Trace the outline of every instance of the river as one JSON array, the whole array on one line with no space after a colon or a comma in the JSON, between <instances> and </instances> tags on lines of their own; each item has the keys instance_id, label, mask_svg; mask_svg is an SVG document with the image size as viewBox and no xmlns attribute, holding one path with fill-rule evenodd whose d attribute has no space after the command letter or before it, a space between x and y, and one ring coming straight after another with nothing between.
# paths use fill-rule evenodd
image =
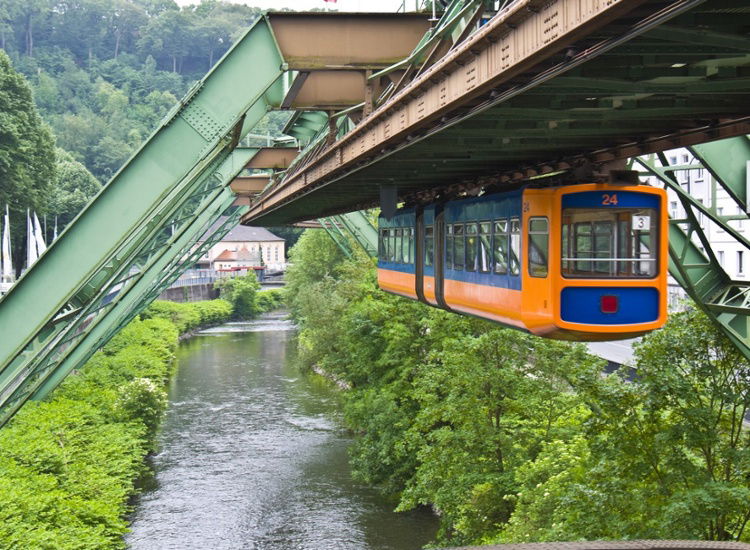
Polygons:
<instances>
[{"instance_id":1,"label":"river","mask_svg":"<svg viewBox=\"0 0 750 550\"><path fill-rule=\"evenodd\" d=\"M179 345L177 370L169 386L170 403L159 438L159 451L153 458L154 477L137 500L127 544L131 550L192 549L252 549L309 550L333 549L414 550L433 540L437 525L435 517L423 510L399 515L391 511L394 505L371 488L352 481L346 453L351 441L338 416L338 393L322 380L299 373L294 326L277 315L246 324L232 324L205 331Z\"/></svg>"}]
</instances>

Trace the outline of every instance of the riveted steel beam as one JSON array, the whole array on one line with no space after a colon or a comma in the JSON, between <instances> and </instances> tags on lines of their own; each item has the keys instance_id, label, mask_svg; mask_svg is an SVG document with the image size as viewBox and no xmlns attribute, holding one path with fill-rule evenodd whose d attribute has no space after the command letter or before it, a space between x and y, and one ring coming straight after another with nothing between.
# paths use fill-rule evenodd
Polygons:
<instances>
[{"instance_id":1,"label":"riveted steel beam","mask_svg":"<svg viewBox=\"0 0 750 550\"><path fill-rule=\"evenodd\" d=\"M377 230L368 217L366 212L359 211L343 214L333 217L334 220L338 222L339 226L344 228L361 248L368 254L373 257L377 256L378 250L378 235Z\"/></svg>"},{"instance_id":2,"label":"riveted steel beam","mask_svg":"<svg viewBox=\"0 0 750 550\"><path fill-rule=\"evenodd\" d=\"M670 220L669 244L670 258L670 273L694 300L746 357L750 357L750 286L747 282L732 280L722 267L717 259L699 216L709 221L750 251L750 241L730 222L740 219L747 220L747 173L750 160L750 138L742 136L725 140L697 145L689 149L711 175L714 186L711 204L705 205L696 200L680 183L675 174L685 166L670 166L665 154L658 155L658 160L653 158L639 158L634 161L675 193L687 215L684 219ZM725 192L745 214L728 216L720 215L716 206L717 189Z\"/></svg>"},{"instance_id":3,"label":"riveted steel beam","mask_svg":"<svg viewBox=\"0 0 750 550\"><path fill-rule=\"evenodd\" d=\"M156 131L49 249L0 302L0 330L4 344L0 349L0 422L5 422L32 393L39 394L64 361L66 373L92 352L140 306L155 269L168 265L183 250L175 243L189 237L197 217L217 212L209 207L222 194L230 203L234 197L226 185L250 158L235 166L232 151L244 134L266 113L269 105L280 101L283 89L280 78L283 62L266 18L260 18L210 72L169 113Z\"/></svg>"},{"instance_id":4,"label":"riveted steel beam","mask_svg":"<svg viewBox=\"0 0 750 550\"><path fill-rule=\"evenodd\" d=\"M215 170L204 178L214 183L208 190L197 195L198 202L187 201L190 206L165 222L157 236L131 263L123 265L118 278L103 288L96 298L69 318L61 340L37 353L8 379L12 392L5 392L0 400L0 424L8 420L21 405L33 395L42 397L62 380L72 369L76 368L101 346L134 315L143 304L143 299L159 282L182 254L185 247L191 246L208 224L212 223L235 198L226 185L243 167L253 152L246 149L234 153Z\"/></svg>"}]
</instances>

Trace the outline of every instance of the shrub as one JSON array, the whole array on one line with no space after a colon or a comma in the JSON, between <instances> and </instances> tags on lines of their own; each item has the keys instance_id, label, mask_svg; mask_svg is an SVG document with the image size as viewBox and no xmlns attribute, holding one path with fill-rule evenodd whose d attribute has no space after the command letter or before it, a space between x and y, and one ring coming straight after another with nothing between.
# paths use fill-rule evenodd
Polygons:
<instances>
[{"instance_id":1,"label":"shrub","mask_svg":"<svg viewBox=\"0 0 750 550\"><path fill-rule=\"evenodd\" d=\"M221 298L231 302L233 313L233 318L238 319L252 319L261 311L258 306L257 301L257 296L260 286L254 273L248 273L246 276L222 279L215 284L216 288L220 290Z\"/></svg>"},{"instance_id":2,"label":"shrub","mask_svg":"<svg viewBox=\"0 0 750 550\"><path fill-rule=\"evenodd\" d=\"M73 373L44 403L28 403L0 433L0 548L22 548L94 550L125 547L121 536L127 531L128 498L135 492L133 481L143 472L145 455L152 449L159 422L167 403L164 387L173 361L179 332L191 330L202 324L218 323L230 317L232 306L223 300L190 304L155 303L138 319L131 322L79 370Z\"/></svg>"},{"instance_id":3,"label":"shrub","mask_svg":"<svg viewBox=\"0 0 750 550\"><path fill-rule=\"evenodd\" d=\"M256 298L258 312L265 312L277 309L284 303L284 295L282 289L272 289L258 292Z\"/></svg>"}]
</instances>

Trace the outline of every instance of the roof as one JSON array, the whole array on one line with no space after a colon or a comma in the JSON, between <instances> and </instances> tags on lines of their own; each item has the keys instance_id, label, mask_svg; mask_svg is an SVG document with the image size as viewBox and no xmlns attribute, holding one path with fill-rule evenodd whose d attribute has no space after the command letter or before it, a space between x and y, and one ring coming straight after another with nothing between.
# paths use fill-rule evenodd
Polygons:
<instances>
[{"instance_id":1,"label":"roof","mask_svg":"<svg viewBox=\"0 0 750 550\"><path fill-rule=\"evenodd\" d=\"M277 236L266 229L261 227L256 227L236 225L220 242L284 242L283 238ZM227 217L220 217L217 221L213 223L199 241L205 241L207 237L213 234L220 225L224 223Z\"/></svg>"},{"instance_id":2,"label":"roof","mask_svg":"<svg viewBox=\"0 0 750 550\"><path fill-rule=\"evenodd\" d=\"M224 251L220 253L217 257L214 258L214 261L235 261L236 259L236 253L233 252L229 250L225 249Z\"/></svg>"}]
</instances>

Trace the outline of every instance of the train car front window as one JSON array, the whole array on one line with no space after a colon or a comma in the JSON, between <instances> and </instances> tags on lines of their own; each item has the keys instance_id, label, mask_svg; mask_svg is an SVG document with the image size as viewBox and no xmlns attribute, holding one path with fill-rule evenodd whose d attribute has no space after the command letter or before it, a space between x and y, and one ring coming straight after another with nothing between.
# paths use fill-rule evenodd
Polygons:
<instances>
[{"instance_id":1,"label":"train car front window","mask_svg":"<svg viewBox=\"0 0 750 550\"><path fill-rule=\"evenodd\" d=\"M569 208L563 210L562 237L562 274L566 277L609 278L654 278L657 273L657 249L651 245L657 242L658 214L656 210L651 208L605 209Z\"/></svg>"}]
</instances>

